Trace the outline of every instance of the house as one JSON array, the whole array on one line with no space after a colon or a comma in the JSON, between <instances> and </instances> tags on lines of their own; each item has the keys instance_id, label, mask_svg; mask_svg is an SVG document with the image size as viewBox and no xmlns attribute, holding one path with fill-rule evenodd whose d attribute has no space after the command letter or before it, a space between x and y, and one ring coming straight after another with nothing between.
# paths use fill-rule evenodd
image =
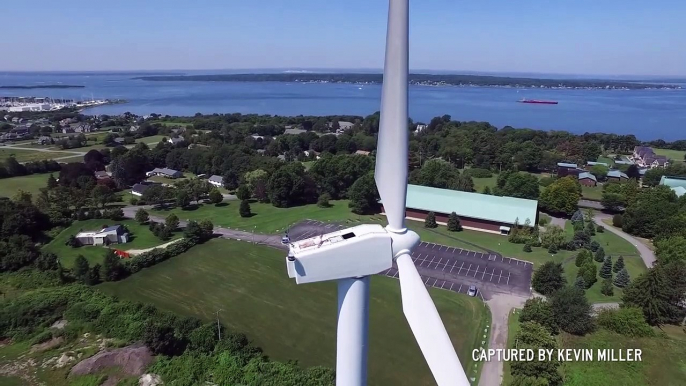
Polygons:
<instances>
[{"instance_id":1,"label":"house","mask_svg":"<svg viewBox=\"0 0 686 386\"><path fill-rule=\"evenodd\" d=\"M15 117L11 119L12 123L19 123L19 119L20 119L19 117Z\"/></svg>"},{"instance_id":2,"label":"house","mask_svg":"<svg viewBox=\"0 0 686 386\"><path fill-rule=\"evenodd\" d=\"M428 126L424 124L417 124L415 131L416 134L420 133L425 130Z\"/></svg>"},{"instance_id":3,"label":"house","mask_svg":"<svg viewBox=\"0 0 686 386\"><path fill-rule=\"evenodd\" d=\"M119 145L123 145L125 142L125 138L119 137L113 139L114 142Z\"/></svg>"},{"instance_id":4,"label":"house","mask_svg":"<svg viewBox=\"0 0 686 386\"><path fill-rule=\"evenodd\" d=\"M497 234L508 234L515 223L522 225L528 221L532 226L538 222L538 201L519 198L498 196L421 186L409 184L407 189L406 204L406 218L423 222L430 211L435 213L437 223L447 225L449 214L454 211L459 217L461 224L464 228Z\"/></svg>"},{"instance_id":5,"label":"house","mask_svg":"<svg viewBox=\"0 0 686 386\"><path fill-rule=\"evenodd\" d=\"M596 186L597 184L597 177L592 174L588 172L582 172L578 174L578 180L581 185L588 186Z\"/></svg>"},{"instance_id":6,"label":"house","mask_svg":"<svg viewBox=\"0 0 686 386\"><path fill-rule=\"evenodd\" d=\"M601 166L607 167L609 168L611 166L606 163L602 162L587 161L587 169L590 169L591 167L600 165Z\"/></svg>"},{"instance_id":7,"label":"house","mask_svg":"<svg viewBox=\"0 0 686 386\"><path fill-rule=\"evenodd\" d=\"M176 145L183 142L185 140L183 136L178 136L180 137L172 138L168 138L167 141L173 145Z\"/></svg>"},{"instance_id":8,"label":"house","mask_svg":"<svg viewBox=\"0 0 686 386\"><path fill-rule=\"evenodd\" d=\"M287 135L296 135L307 132L307 131L303 129L291 128L286 128L284 134Z\"/></svg>"},{"instance_id":9,"label":"house","mask_svg":"<svg viewBox=\"0 0 686 386\"><path fill-rule=\"evenodd\" d=\"M110 176L108 172L104 171L97 171L94 173L94 177L97 179L105 179L110 178Z\"/></svg>"},{"instance_id":10,"label":"house","mask_svg":"<svg viewBox=\"0 0 686 386\"><path fill-rule=\"evenodd\" d=\"M131 194L135 196L141 197L147 189L148 189L153 186L158 185L162 185L159 183L149 182L145 181L134 185L131 190Z\"/></svg>"},{"instance_id":11,"label":"house","mask_svg":"<svg viewBox=\"0 0 686 386\"><path fill-rule=\"evenodd\" d=\"M17 139L18 138L22 138L29 135L29 128L25 126L20 126L10 130L10 133L15 134Z\"/></svg>"},{"instance_id":12,"label":"house","mask_svg":"<svg viewBox=\"0 0 686 386\"><path fill-rule=\"evenodd\" d=\"M641 166L651 168L662 167L666 167L669 163L667 157L663 155L659 155L655 154L652 148L644 146L637 146L634 148L633 155L634 161Z\"/></svg>"},{"instance_id":13,"label":"house","mask_svg":"<svg viewBox=\"0 0 686 386\"><path fill-rule=\"evenodd\" d=\"M216 187L223 187L223 177L218 175L212 175L208 180L209 183Z\"/></svg>"},{"instance_id":14,"label":"house","mask_svg":"<svg viewBox=\"0 0 686 386\"><path fill-rule=\"evenodd\" d=\"M113 226L104 226L100 231L94 231L80 232L74 237L83 245L103 245L127 243L129 238L129 235L124 226L120 225L115 225Z\"/></svg>"},{"instance_id":15,"label":"house","mask_svg":"<svg viewBox=\"0 0 686 386\"><path fill-rule=\"evenodd\" d=\"M569 163L561 162L557 164L557 173L559 177L563 177L571 175L574 176L578 176L581 172L585 171L581 169L580 169L577 164L573 163Z\"/></svg>"},{"instance_id":16,"label":"house","mask_svg":"<svg viewBox=\"0 0 686 386\"><path fill-rule=\"evenodd\" d=\"M280 154L282 155L278 155L277 158L278 159L283 162L287 161L286 160L286 158L285 154Z\"/></svg>"},{"instance_id":17,"label":"house","mask_svg":"<svg viewBox=\"0 0 686 386\"><path fill-rule=\"evenodd\" d=\"M257 151L258 155L264 155L265 151L264 149L258 149Z\"/></svg>"},{"instance_id":18,"label":"house","mask_svg":"<svg viewBox=\"0 0 686 386\"><path fill-rule=\"evenodd\" d=\"M252 138L256 140L261 139L259 140L264 140L264 137L260 135L256 135L255 134L251 135Z\"/></svg>"},{"instance_id":19,"label":"house","mask_svg":"<svg viewBox=\"0 0 686 386\"><path fill-rule=\"evenodd\" d=\"M146 173L146 176L150 177L153 176L160 176L174 179L182 177L184 175L179 171L167 168L156 168Z\"/></svg>"},{"instance_id":20,"label":"house","mask_svg":"<svg viewBox=\"0 0 686 386\"><path fill-rule=\"evenodd\" d=\"M318 161L319 158L320 159L319 153L320 155L320 153L313 150L305 150L303 152L306 157L311 157L309 156L314 155Z\"/></svg>"},{"instance_id":21,"label":"house","mask_svg":"<svg viewBox=\"0 0 686 386\"><path fill-rule=\"evenodd\" d=\"M607 174L607 180L610 182L624 182L628 180L628 175L618 170L610 170Z\"/></svg>"},{"instance_id":22,"label":"house","mask_svg":"<svg viewBox=\"0 0 686 386\"><path fill-rule=\"evenodd\" d=\"M354 153L357 155L369 156L370 154L370 152L368 151L358 150Z\"/></svg>"},{"instance_id":23,"label":"house","mask_svg":"<svg viewBox=\"0 0 686 386\"><path fill-rule=\"evenodd\" d=\"M45 145L52 144L53 142L52 138L49 136L41 136L37 139L36 143L40 145Z\"/></svg>"},{"instance_id":24,"label":"house","mask_svg":"<svg viewBox=\"0 0 686 386\"><path fill-rule=\"evenodd\" d=\"M63 129L61 130L63 134L75 133L73 132L75 132L73 128L69 127L63 127L65 128L61 128Z\"/></svg>"}]
</instances>

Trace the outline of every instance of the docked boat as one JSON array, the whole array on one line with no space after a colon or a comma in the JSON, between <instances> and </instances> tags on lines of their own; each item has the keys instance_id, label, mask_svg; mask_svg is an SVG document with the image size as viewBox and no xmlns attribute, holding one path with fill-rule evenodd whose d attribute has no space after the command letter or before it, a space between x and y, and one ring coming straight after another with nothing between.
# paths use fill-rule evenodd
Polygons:
<instances>
[{"instance_id":1,"label":"docked boat","mask_svg":"<svg viewBox=\"0 0 686 386\"><path fill-rule=\"evenodd\" d=\"M540 104L554 104L554 105L558 104L558 101L554 101L538 100L528 99L524 98L518 101L521 103L525 103Z\"/></svg>"}]
</instances>

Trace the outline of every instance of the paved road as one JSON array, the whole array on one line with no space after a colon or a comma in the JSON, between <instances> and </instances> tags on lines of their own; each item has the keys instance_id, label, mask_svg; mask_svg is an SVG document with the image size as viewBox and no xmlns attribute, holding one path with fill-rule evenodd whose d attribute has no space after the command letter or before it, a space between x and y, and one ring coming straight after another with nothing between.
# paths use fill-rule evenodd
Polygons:
<instances>
[{"instance_id":1,"label":"paved road","mask_svg":"<svg viewBox=\"0 0 686 386\"><path fill-rule=\"evenodd\" d=\"M604 219L610 219L613 217L611 215L603 213L599 213L594 216L594 222L599 225L603 227L607 230L617 235L626 240L636 247L638 251L646 266L646 267L651 268L655 262L656 258L654 252L641 242L632 236L612 226L607 224L602 221Z\"/></svg>"}]
</instances>

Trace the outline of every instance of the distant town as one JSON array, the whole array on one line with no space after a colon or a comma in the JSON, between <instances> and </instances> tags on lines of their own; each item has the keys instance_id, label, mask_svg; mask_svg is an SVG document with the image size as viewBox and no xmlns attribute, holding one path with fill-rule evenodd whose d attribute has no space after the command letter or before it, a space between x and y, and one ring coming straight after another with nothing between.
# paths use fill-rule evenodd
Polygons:
<instances>
[{"instance_id":1,"label":"distant town","mask_svg":"<svg viewBox=\"0 0 686 386\"><path fill-rule=\"evenodd\" d=\"M110 104L126 103L125 100L114 99L82 100L60 99L45 97L33 97L7 96L5 97L0 97L0 111L15 112L29 112L56 111L67 108L74 108L79 109Z\"/></svg>"}]
</instances>

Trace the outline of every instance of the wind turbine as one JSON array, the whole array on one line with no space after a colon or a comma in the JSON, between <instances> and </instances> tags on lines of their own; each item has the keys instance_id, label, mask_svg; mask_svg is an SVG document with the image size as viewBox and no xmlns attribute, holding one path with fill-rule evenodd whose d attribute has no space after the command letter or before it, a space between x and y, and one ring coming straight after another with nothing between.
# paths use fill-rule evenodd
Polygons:
<instances>
[{"instance_id":1,"label":"wind turbine","mask_svg":"<svg viewBox=\"0 0 686 386\"><path fill-rule=\"evenodd\" d=\"M338 308L336 382L337 386L364 386L367 380L368 317L369 303L369 276L391 268L395 259L399 274L403 312L438 386L452 385L467 386L469 382L436 308L411 258L411 251L420 241L419 235L405 227L405 212L408 170L408 138L409 0L389 0L389 7L380 121L375 170L375 179L388 221L386 228L376 224L366 224L291 243L287 259L288 277L295 278L297 284L334 280L338 280Z\"/></svg>"}]
</instances>

